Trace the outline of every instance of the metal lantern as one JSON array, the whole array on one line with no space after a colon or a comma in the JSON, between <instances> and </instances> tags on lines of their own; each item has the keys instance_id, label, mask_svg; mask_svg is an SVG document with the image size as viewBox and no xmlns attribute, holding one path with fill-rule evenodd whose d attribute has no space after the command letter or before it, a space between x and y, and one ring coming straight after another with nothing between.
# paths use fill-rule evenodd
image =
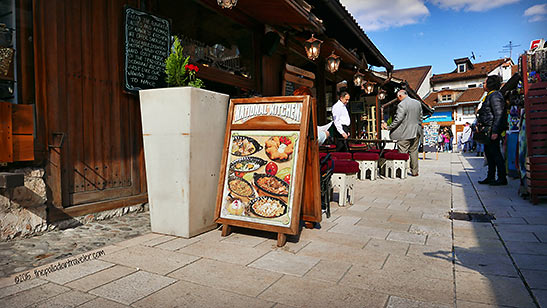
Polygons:
<instances>
[{"instance_id":1,"label":"metal lantern","mask_svg":"<svg viewBox=\"0 0 547 308\"><path fill-rule=\"evenodd\" d=\"M385 90L381 89L380 89L378 94L378 98L379 100L383 100L385 99L387 95Z\"/></svg>"},{"instance_id":2,"label":"metal lantern","mask_svg":"<svg viewBox=\"0 0 547 308\"><path fill-rule=\"evenodd\" d=\"M217 0L217 4L224 9L231 9L236 6L238 0Z\"/></svg>"},{"instance_id":3,"label":"metal lantern","mask_svg":"<svg viewBox=\"0 0 547 308\"><path fill-rule=\"evenodd\" d=\"M374 90L375 83L373 82L368 81L364 87L364 90L366 94L371 94Z\"/></svg>"},{"instance_id":4,"label":"metal lantern","mask_svg":"<svg viewBox=\"0 0 547 308\"><path fill-rule=\"evenodd\" d=\"M323 41L320 40L314 37L312 33L312 37L305 42L305 48L307 56L312 61L318 58L320 53L320 46Z\"/></svg>"},{"instance_id":5,"label":"metal lantern","mask_svg":"<svg viewBox=\"0 0 547 308\"><path fill-rule=\"evenodd\" d=\"M358 71L357 71L353 78L353 81L355 86L360 87L364 82L364 75Z\"/></svg>"},{"instance_id":6,"label":"metal lantern","mask_svg":"<svg viewBox=\"0 0 547 308\"><path fill-rule=\"evenodd\" d=\"M327 59L327 70L328 68L329 72L334 73L337 71L338 71L340 63L340 57L334 54L334 52L333 50L331 54Z\"/></svg>"}]
</instances>

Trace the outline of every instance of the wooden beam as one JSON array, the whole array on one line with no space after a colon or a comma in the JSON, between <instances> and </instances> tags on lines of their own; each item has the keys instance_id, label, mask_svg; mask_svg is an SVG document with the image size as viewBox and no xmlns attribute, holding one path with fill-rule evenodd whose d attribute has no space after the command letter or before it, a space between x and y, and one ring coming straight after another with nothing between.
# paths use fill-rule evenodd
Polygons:
<instances>
[{"instance_id":1,"label":"wooden beam","mask_svg":"<svg viewBox=\"0 0 547 308\"><path fill-rule=\"evenodd\" d=\"M50 207L48 211L48 221L52 222L57 221L68 219L75 217L93 213L134 205L145 203L148 201L148 195L146 194L142 194L129 197L86 204L87 205L74 206L66 208L56 208Z\"/></svg>"},{"instance_id":2,"label":"wooden beam","mask_svg":"<svg viewBox=\"0 0 547 308\"><path fill-rule=\"evenodd\" d=\"M4 163L9 162L13 162L13 152L12 129L12 104L7 102L0 102L0 162Z\"/></svg>"}]
</instances>

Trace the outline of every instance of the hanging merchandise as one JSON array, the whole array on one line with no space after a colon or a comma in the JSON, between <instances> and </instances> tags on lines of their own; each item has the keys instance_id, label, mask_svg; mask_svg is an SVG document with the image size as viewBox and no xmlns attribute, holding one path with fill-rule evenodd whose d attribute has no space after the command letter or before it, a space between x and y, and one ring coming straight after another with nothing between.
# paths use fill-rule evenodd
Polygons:
<instances>
[{"instance_id":1,"label":"hanging merchandise","mask_svg":"<svg viewBox=\"0 0 547 308\"><path fill-rule=\"evenodd\" d=\"M0 47L0 77L7 77L9 72L10 72L10 67L13 60L14 51L12 48L4 47Z\"/></svg>"},{"instance_id":2,"label":"hanging merchandise","mask_svg":"<svg viewBox=\"0 0 547 308\"><path fill-rule=\"evenodd\" d=\"M0 24L0 47L11 47L12 45L12 39L13 35L12 34L12 30L5 26L7 25L4 24Z\"/></svg>"}]
</instances>

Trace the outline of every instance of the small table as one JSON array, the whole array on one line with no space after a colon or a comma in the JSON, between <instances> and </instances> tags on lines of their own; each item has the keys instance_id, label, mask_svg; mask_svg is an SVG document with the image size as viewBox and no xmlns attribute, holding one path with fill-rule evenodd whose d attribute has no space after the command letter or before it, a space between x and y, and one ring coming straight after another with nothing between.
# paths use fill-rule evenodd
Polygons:
<instances>
[{"instance_id":1,"label":"small table","mask_svg":"<svg viewBox=\"0 0 547 308\"><path fill-rule=\"evenodd\" d=\"M361 139L349 138L347 139L348 143L358 143L356 144L372 143L376 144L378 148L380 151L380 156L383 154L385 147L387 143L396 143L396 141L394 140L371 139ZM352 146L348 144L350 151L359 151L362 149L358 149L361 147L353 147L353 149L352 150Z\"/></svg>"}]
</instances>

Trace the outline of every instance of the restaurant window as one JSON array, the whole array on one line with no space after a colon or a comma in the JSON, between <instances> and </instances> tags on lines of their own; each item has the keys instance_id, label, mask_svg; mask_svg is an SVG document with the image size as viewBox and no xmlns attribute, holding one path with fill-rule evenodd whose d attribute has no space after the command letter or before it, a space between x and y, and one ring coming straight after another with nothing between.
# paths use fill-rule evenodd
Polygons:
<instances>
[{"instance_id":1,"label":"restaurant window","mask_svg":"<svg viewBox=\"0 0 547 308\"><path fill-rule=\"evenodd\" d=\"M475 110L474 106L463 106L463 115L473 115L475 114Z\"/></svg>"},{"instance_id":2,"label":"restaurant window","mask_svg":"<svg viewBox=\"0 0 547 308\"><path fill-rule=\"evenodd\" d=\"M466 65L464 64L459 64L458 67L458 72L461 73L465 72L466 70Z\"/></svg>"},{"instance_id":3,"label":"restaurant window","mask_svg":"<svg viewBox=\"0 0 547 308\"><path fill-rule=\"evenodd\" d=\"M450 94L446 94L448 95L442 95L441 100L443 102L448 102L452 101L452 95Z\"/></svg>"},{"instance_id":4,"label":"restaurant window","mask_svg":"<svg viewBox=\"0 0 547 308\"><path fill-rule=\"evenodd\" d=\"M217 12L194 1L179 1L172 0L160 2L159 14L172 19L172 35L177 35L181 40L183 47L183 53L190 56L191 61L239 76L250 80L255 76L253 38L253 32L248 28Z\"/></svg>"}]
</instances>

